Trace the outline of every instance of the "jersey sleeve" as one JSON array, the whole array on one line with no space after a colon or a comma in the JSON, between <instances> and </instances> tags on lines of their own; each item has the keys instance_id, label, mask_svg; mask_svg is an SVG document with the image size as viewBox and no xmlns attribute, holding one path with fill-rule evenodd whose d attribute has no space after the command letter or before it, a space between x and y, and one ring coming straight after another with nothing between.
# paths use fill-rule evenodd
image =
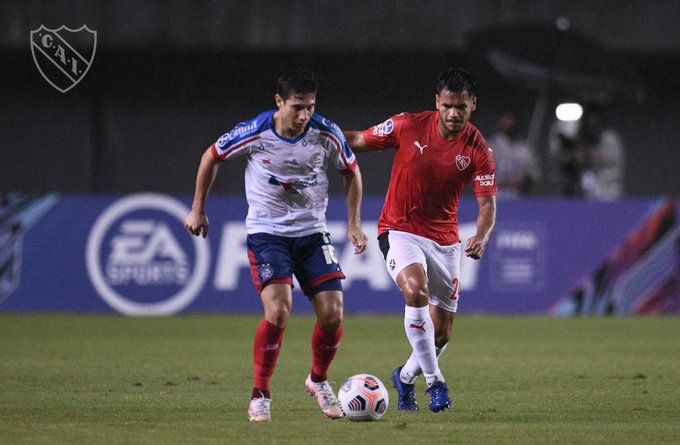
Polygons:
<instances>
[{"instance_id":1,"label":"jersey sleeve","mask_svg":"<svg viewBox=\"0 0 680 445\"><path fill-rule=\"evenodd\" d=\"M221 136L210 148L214 159L221 161L227 161L251 153L252 149L260 138L258 126L256 121L250 122L241 122L230 131Z\"/></svg>"},{"instance_id":2,"label":"jersey sleeve","mask_svg":"<svg viewBox=\"0 0 680 445\"><path fill-rule=\"evenodd\" d=\"M398 141L401 130L405 121L405 113L400 114L389 118L383 122L373 126L363 131L364 139L368 145L378 150L384 150L390 148L396 148L398 145Z\"/></svg>"},{"instance_id":3,"label":"jersey sleeve","mask_svg":"<svg viewBox=\"0 0 680 445\"><path fill-rule=\"evenodd\" d=\"M330 160L341 174L349 174L354 170L357 164L356 157L347 143L339 126L332 122L324 118L321 134L328 140L330 148Z\"/></svg>"},{"instance_id":4,"label":"jersey sleeve","mask_svg":"<svg viewBox=\"0 0 680 445\"><path fill-rule=\"evenodd\" d=\"M495 178L495 162L493 156L493 152L489 145L485 143L476 150L474 162L475 169L474 174L474 192L477 197L492 196L497 196L497 184Z\"/></svg>"}]
</instances>

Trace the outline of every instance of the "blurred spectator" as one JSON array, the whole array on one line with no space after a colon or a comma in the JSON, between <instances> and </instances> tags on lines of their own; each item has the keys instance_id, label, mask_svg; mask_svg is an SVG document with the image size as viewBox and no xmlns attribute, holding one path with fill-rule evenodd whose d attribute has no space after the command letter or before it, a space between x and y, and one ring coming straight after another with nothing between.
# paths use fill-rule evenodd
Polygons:
<instances>
[{"instance_id":1,"label":"blurred spectator","mask_svg":"<svg viewBox=\"0 0 680 445\"><path fill-rule=\"evenodd\" d=\"M624 167L624 152L620 137L616 131L605 126L601 106L594 104L589 104L584 107L583 115L579 121L569 122L555 121L550 130L550 149L554 170L553 177L561 194L568 197L582 197L605 200L613 200L621 197L623 193Z\"/></svg>"},{"instance_id":2,"label":"blurred spectator","mask_svg":"<svg viewBox=\"0 0 680 445\"><path fill-rule=\"evenodd\" d=\"M552 166L552 171L550 175L550 180L557 188L560 195L567 197L579 197L583 196L583 191L581 185L581 179L583 172L585 160L584 155L577 142L577 135L580 124L580 121L565 121L555 120L550 129L549 136L549 148Z\"/></svg>"},{"instance_id":3,"label":"blurred spectator","mask_svg":"<svg viewBox=\"0 0 680 445\"><path fill-rule=\"evenodd\" d=\"M500 117L498 123L498 132L492 135L488 142L493 150L496 167L496 178L499 189L499 195L503 197L514 197L529 194L539 177L536 155L534 151L520 135L519 130L519 119L513 111L506 111Z\"/></svg>"},{"instance_id":4,"label":"blurred spectator","mask_svg":"<svg viewBox=\"0 0 680 445\"><path fill-rule=\"evenodd\" d=\"M620 136L616 131L605 126L601 107L596 105L588 105L584 111L579 136L579 142L582 146L585 154L584 159L584 168L581 180L582 189L586 197L604 200L611 200L619 198L623 195L623 188L625 155Z\"/></svg>"}]
</instances>

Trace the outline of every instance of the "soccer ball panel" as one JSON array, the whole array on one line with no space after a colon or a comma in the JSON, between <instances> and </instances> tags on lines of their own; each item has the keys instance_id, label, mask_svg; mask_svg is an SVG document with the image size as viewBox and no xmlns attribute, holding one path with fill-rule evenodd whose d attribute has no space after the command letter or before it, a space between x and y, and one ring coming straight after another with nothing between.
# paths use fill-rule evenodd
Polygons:
<instances>
[{"instance_id":1,"label":"soccer ball panel","mask_svg":"<svg viewBox=\"0 0 680 445\"><path fill-rule=\"evenodd\" d=\"M389 404L389 396L386 388L378 378L369 374L358 374L351 377L342 384L338 392L338 398L345 416L350 420L355 421L367 421L380 419L386 411Z\"/></svg>"}]
</instances>

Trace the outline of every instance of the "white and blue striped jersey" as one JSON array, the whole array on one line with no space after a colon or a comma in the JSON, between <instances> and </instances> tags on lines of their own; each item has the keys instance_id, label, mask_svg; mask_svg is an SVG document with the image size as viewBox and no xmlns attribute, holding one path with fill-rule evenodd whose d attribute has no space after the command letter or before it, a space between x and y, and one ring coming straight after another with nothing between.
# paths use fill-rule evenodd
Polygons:
<instances>
[{"instance_id":1,"label":"white and blue striped jersey","mask_svg":"<svg viewBox=\"0 0 680 445\"><path fill-rule=\"evenodd\" d=\"M248 234L263 232L281 236L297 237L327 231L325 214L328 202L328 179L326 171L329 166L335 168L342 174L349 174L356 167L356 159L337 125L317 114L313 115L304 133L295 139L288 139L277 134L274 130L273 116L276 111L267 111L250 120L240 123L233 129L219 138L211 147L213 158L224 161L247 155L248 161L245 173L245 185L247 201L249 206L246 224Z\"/></svg>"}]
</instances>

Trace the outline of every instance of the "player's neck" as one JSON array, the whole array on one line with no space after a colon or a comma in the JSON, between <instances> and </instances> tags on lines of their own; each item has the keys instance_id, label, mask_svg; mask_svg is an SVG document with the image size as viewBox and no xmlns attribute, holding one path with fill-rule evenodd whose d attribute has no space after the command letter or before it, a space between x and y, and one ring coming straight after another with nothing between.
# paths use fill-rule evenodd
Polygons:
<instances>
[{"instance_id":1,"label":"player's neck","mask_svg":"<svg viewBox=\"0 0 680 445\"><path fill-rule=\"evenodd\" d=\"M439 132L443 139L447 140L451 140L456 138L460 133L463 129L453 132L455 131L448 130L442 123L438 118L437 123L437 127Z\"/></svg>"},{"instance_id":2,"label":"player's neck","mask_svg":"<svg viewBox=\"0 0 680 445\"><path fill-rule=\"evenodd\" d=\"M301 130L297 129L291 125L285 125L279 113L276 111L273 117L274 123L274 130L278 135L288 139L295 139L304 133L306 127L303 127Z\"/></svg>"}]
</instances>

